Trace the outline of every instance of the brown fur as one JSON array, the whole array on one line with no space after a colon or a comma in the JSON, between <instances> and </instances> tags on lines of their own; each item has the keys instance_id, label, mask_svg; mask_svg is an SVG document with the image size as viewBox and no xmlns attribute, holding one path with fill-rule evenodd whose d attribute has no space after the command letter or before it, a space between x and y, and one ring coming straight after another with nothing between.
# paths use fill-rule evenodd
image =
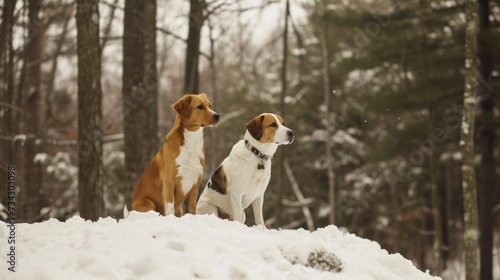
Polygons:
<instances>
[{"instance_id":1,"label":"brown fur","mask_svg":"<svg viewBox=\"0 0 500 280\"><path fill-rule=\"evenodd\" d=\"M165 212L165 203L173 203L176 217L183 215L182 206L187 197L188 203L188 212L195 215L199 186L202 179L201 175L188 193L183 193L182 188L182 177L177 175L178 166L175 160L180 155L180 147L184 145L184 129L191 131L195 131L201 127L212 126L219 122L214 117L215 112L211 111L211 104L205 94L194 95L188 94L183 96L180 100L173 104L172 107L177 113L175 119L174 126L165 138L162 147L146 167L135 188L132 200L132 210L143 212L153 210L163 215ZM204 168L205 160L203 156L199 161ZM201 105L204 109L197 109Z\"/></svg>"},{"instance_id":2,"label":"brown fur","mask_svg":"<svg viewBox=\"0 0 500 280\"><path fill-rule=\"evenodd\" d=\"M210 181L208 182L207 187L212 189L220 193L221 194L226 194L227 192L227 178L225 174L223 166L222 165L217 168L217 169L211 177Z\"/></svg>"},{"instance_id":3,"label":"brown fur","mask_svg":"<svg viewBox=\"0 0 500 280\"><path fill-rule=\"evenodd\" d=\"M273 125L276 121L273 116L268 114L264 114L256 117L249 121L246 125L247 129L254 139L258 140L262 143L271 143L274 141L274 137L278 128L279 127ZM280 116L276 115L281 124L285 126L284 120Z\"/></svg>"}]
</instances>

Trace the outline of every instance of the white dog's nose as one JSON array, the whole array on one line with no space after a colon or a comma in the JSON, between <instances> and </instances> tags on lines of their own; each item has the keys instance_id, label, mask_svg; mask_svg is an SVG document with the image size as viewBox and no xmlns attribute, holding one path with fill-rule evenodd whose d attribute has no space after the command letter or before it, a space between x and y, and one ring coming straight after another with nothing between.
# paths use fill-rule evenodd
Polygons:
<instances>
[{"instance_id":1,"label":"white dog's nose","mask_svg":"<svg viewBox=\"0 0 500 280\"><path fill-rule=\"evenodd\" d=\"M294 139L295 134L294 133L292 130L288 130L287 133L289 143L292 143Z\"/></svg>"}]
</instances>

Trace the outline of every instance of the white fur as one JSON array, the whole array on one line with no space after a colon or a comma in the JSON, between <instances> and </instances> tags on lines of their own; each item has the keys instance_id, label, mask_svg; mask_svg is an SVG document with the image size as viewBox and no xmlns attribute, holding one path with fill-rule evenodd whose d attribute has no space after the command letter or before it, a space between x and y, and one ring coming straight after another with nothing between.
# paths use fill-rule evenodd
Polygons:
<instances>
[{"instance_id":1,"label":"white fur","mask_svg":"<svg viewBox=\"0 0 500 280\"><path fill-rule=\"evenodd\" d=\"M262 211L265 191L271 177L271 160L264 161L264 169L256 169L261 160L249 150L245 144L245 140L239 140L233 147L229 155L221 164L227 179L227 194L222 194L207 187L206 186L197 204L197 214L213 214L218 216L218 209L219 209L231 215L233 220L244 223L246 218L244 211L248 206L252 205L254 215L256 224L261 225L265 227ZM279 127L275 136L274 143L262 143L254 139L247 130L244 137L250 144L264 154L270 156L274 155L279 145L284 144L289 144L287 133L290 129L282 125L274 114Z\"/></svg>"},{"instance_id":2,"label":"white fur","mask_svg":"<svg viewBox=\"0 0 500 280\"><path fill-rule=\"evenodd\" d=\"M276 122L278 125L278 129L275 135L275 143L278 144L288 144L288 137L287 133L290 129L282 125L279 120L275 114L269 114L271 115L275 118Z\"/></svg>"},{"instance_id":3,"label":"white fur","mask_svg":"<svg viewBox=\"0 0 500 280\"><path fill-rule=\"evenodd\" d=\"M213 115L217 114L218 113L209 108L207 108L209 112ZM212 124L214 125L209 125L206 127L213 127L217 124Z\"/></svg>"},{"instance_id":4,"label":"white fur","mask_svg":"<svg viewBox=\"0 0 500 280\"><path fill-rule=\"evenodd\" d=\"M180 153L176 160L178 168L178 176L182 177L181 186L184 194L187 194L198 180L203 173L203 167L199 160L204 158L203 149L203 128L199 128L199 129L193 132L189 131L186 128L184 131L184 145L180 147Z\"/></svg>"},{"instance_id":5,"label":"white fur","mask_svg":"<svg viewBox=\"0 0 500 280\"><path fill-rule=\"evenodd\" d=\"M169 202L165 203L165 215L173 215L174 213L174 204L172 203L167 203Z\"/></svg>"},{"instance_id":6,"label":"white fur","mask_svg":"<svg viewBox=\"0 0 500 280\"><path fill-rule=\"evenodd\" d=\"M128 217L129 215L129 211L126 204L125 205L123 211L123 215L124 219Z\"/></svg>"}]
</instances>

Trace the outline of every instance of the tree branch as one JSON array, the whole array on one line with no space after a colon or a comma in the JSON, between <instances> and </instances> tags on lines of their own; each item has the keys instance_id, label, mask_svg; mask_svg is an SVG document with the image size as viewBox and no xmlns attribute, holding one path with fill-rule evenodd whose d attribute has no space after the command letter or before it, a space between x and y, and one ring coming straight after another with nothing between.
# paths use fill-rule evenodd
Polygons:
<instances>
[{"instance_id":1,"label":"tree branch","mask_svg":"<svg viewBox=\"0 0 500 280\"><path fill-rule=\"evenodd\" d=\"M293 190L299 202L302 206L302 211L306 220L307 226L310 231L312 231L315 229L313 219L311 213L309 209L306 205L308 204L308 199L306 199L300 190L299 186L294 176L291 168L289 164L287 159L285 159L283 163L284 168Z\"/></svg>"},{"instance_id":2,"label":"tree branch","mask_svg":"<svg viewBox=\"0 0 500 280\"><path fill-rule=\"evenodd\" d=\"M187 44L187 39L185 39L179 35L172 32L168 30L161 27L156 27L156 30L161 32L167 35L169 35L176 39L181 41ZM205 53L200 50L199 53L204 57L210 60L211 58L211 56Z\"/></svg>"}]
</instances>

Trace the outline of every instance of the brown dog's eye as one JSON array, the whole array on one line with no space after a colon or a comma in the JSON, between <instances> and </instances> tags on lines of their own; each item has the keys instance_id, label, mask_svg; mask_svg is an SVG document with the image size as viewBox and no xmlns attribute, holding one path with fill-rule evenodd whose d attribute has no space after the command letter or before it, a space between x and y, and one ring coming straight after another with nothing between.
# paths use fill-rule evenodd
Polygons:
<instances>
[{"instance_id":1,"label":"brown dog's eye","mask_svg":"<svg viewBox=\"0 0 500 280\"><path fill-rule=\"evenodd\" d=\"M272 122L270 126L273 127L277 127L277 125L274 121L273 124Z\"/></svg>"},{"instance_id":2,"label":"brown dog's eye","mask_svg":"<svg viewBox=\"0 0 500 280\"><path fill-rule=\"evenodd\" d=\"M197 108L201 110L203 109L203 106L201 105L200 104Z\"/></svg>"}]
</instances>

